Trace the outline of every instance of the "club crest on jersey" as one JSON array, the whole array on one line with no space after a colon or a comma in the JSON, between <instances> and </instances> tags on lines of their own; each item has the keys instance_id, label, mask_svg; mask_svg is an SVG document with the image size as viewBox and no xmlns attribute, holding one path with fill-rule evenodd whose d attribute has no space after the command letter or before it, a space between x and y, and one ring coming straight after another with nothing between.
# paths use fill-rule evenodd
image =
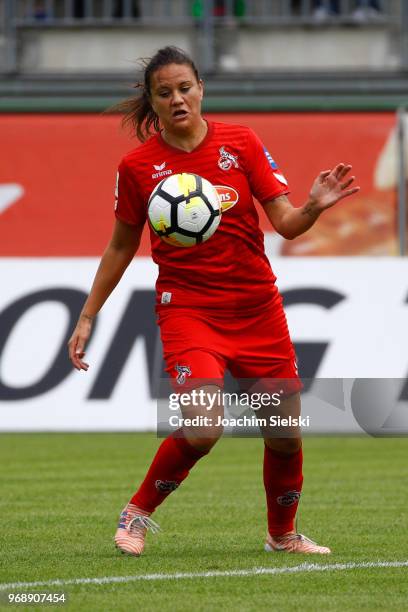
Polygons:
<instances>
[{"instance_id":1,"label":"club crest on jersey","mask_svg":"<svg viewBox=\"0 0 408 612\"><path fill-rule=\"evenodd\" d=\"M152 178L154 179L170 175L172 174L172 170L166 170L166 162L164 162L160 164L153 164L153 167L156 172L152 174Z\"/></svg>"},{"instance_id":2,"label":"club crest on jersey","mask_svg":"<svg viewBox=\"0 0 408 612\"><path fill-rule=\"evenodd\" d=\"M191 376L192 372L190 367L185 365L176 365L175 368L178 374L176 378L177 383L181 385L185 383L186 379L187 376Z\"/></svg>"},{"instance_id":3,"label":"club crest on jersey","mask_svg":"<svg viewBox=\"0 0 408 612\"><path fill-rule=\"evenodd\" d=\"M225 145L219 148L220 157L218 160L218 164L219 168L225 171L229 171L232 167L239 168L238 161L238 156L231 153L225 150Z\"/></svg>"}]
</instances>

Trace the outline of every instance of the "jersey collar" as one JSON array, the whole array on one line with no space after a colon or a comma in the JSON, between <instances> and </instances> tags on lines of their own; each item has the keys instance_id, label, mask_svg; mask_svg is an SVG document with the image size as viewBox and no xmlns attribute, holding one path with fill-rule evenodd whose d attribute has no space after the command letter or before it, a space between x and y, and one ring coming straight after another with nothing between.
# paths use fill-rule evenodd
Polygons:
<instances>
[{"instance_id":1,"label":"jersey collar","mask_svg":"<svg viewBox=\"0 0 408 612\"><path fill-rule=\"evenodd\" d=\"M211 138L214 130L213 123L205 119L208 127L207 132L203 140L199 144L199 145L189 152L186 151L173 146L169 144L163 139L161 131L157 134L157 141L164 149L169 150L173 153L179 154L190 155L197 152L205 146Z\"/></svg>"}]
</instances>

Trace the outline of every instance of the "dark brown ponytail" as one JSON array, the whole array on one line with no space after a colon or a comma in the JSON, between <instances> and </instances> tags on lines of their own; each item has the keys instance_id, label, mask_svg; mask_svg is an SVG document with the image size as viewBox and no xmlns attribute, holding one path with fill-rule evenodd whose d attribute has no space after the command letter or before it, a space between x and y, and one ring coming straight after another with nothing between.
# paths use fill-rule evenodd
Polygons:
<instances>
[{"instance_id":1,"label":"dark brown ponytail","mask_svg":"<svg viewBox=\"0 0 408 612\"><path fill-rule=\"evenodd\" d=\"M152 125L156 133L160 128L159 117L154 111L151 105L150 98L151 77L155 71L162 67L170 64L189 65L191 68L198 82L199 76L197 69L192 59L182 50L173 46L168 46L158 51L151 59L141 59L144 76L144 83L138 83L134 86L140 93L119 103L108 109L108 112L120 113L124 115L122 121L122 125L126 127L130 126L139 139L143 142L150 136Z\"/></svg>"}]
</instances>

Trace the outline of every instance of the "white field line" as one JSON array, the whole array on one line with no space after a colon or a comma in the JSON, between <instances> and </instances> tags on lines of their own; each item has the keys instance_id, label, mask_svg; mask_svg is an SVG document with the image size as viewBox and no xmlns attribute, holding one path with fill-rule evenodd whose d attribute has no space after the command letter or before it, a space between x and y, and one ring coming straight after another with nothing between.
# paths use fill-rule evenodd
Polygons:
<instances>
[{"instance_id":1,"label":"white field line","mask_svg":"<svg viewBox=\"0 0 408 612\"><path fill-rule=\"evenodd\" d=\"M186 579L229 577L246 577L264 575L297 574L295 573L339 571L358 569L387 568L399 568L408 567L408 561L379 561L375 562L324 564L304 563L297 566L276 568L265 567L231 570L165 574L167 573L133 575L129 576L117 576L94 578L57 579L45 581L27 582L0 583L0 591L15 589L24 589L40 587L62 587L70 585L92 584L99 585L119 583L127 583L141 581L175 580Z\"/></svg>"}]
</instances>

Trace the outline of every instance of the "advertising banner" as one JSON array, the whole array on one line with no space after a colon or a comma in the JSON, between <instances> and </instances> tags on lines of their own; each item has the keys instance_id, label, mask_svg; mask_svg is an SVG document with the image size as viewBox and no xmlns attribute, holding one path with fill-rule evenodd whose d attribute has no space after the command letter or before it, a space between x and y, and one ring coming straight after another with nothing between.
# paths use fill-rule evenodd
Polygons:
<instances>
[{"instance_id":1,"label":"advertising banner","mask_svg":"<svg viewBox=\"0 0 408 612\"><path fill-rule=\"evenodd\" d=\"M139 143L122 130L118 116L76 115L0 115L0 256L100 256L111 233L116 172L121 157ZM318 174L340 162L351 163L362 190L351 201L347 201L325 213L316 227L294 241L287 242L276 235L260 209L260 218L270 252L283 255L301 256L354 255L388 255L397 253L396 192L397 163L394 113L232 113L208 115L207 119L247 125L255 130L289 182L291 202L298 207L306 201L313 180ZM149 238L145 231L139 252L140 256L150 255ZM159 159L158 166L167 160Z\"/></svg>"},{"instance_id":2,"label":"advertising banner","mask_svg":"<svg viewBox=\"0 0 408 612\"><path fill-rule=\"evenodd\" d=\"M134 260L118 287L98 316L86 355L90 368L88 372L74 371L68 359L66 345L98 263L97 258L3 258L0 262L2 285L0 307L0 430L156 430L157 396L163 372L161 345L154 313L154 287L156 268L149 258L139 258ZM370 379L374 382L395 380L390 389L386 381L376 393L377 403L381 399L378 416L373 402L368 406L382 423L395 406L406 414L408 363L407 348L408 342L408 262L401 259L387 258L271 258L285 305L290 330L296 349L300 373L307 379L319 379L315 387L309 380L305 403L310 419L308 431L354 432L361 430L349 401L353 381Z\"/></svg>"},{"instance_id":3,"label":"advertising banner","mask_svg":"<svg viewBox=\"0 0 408 612\"><path fill-rule=\"evenodd\" d=\"M161 346L154 314L154 284L157 270L150 259L149 235L145 230L137 257L98 317L86 356L92 366L87 373L73 371L65 347L112 229L116 170L121 157L138 143L121 130L117 115L0 115L0 272L2 284L0 295L0 431L155 430L157 421L157 395L163 373ZM384 397L383 407L404 406L408 392L407 324L408 276L407 261L388 256L396 253L396 162L395 115L390 113L209 114L208 119L246 124L255 130L289 181L293 205L303 205L315 175L339 162L350 162L361 187L359 194L328 211L310 231L292 242L279 238L260 209L267 253L278 278L278 285L284 297L290 330L296 347L301 375L308 380L304 403L311 416L309 431L353 432L368 429L358 419L350 399L357 380L395 380L391 389L385 383L375 397ZM342 381L325 387L313 385L316 380ZM380 409L378 423L386 420Z\"/></svg>"}]
</instances>

